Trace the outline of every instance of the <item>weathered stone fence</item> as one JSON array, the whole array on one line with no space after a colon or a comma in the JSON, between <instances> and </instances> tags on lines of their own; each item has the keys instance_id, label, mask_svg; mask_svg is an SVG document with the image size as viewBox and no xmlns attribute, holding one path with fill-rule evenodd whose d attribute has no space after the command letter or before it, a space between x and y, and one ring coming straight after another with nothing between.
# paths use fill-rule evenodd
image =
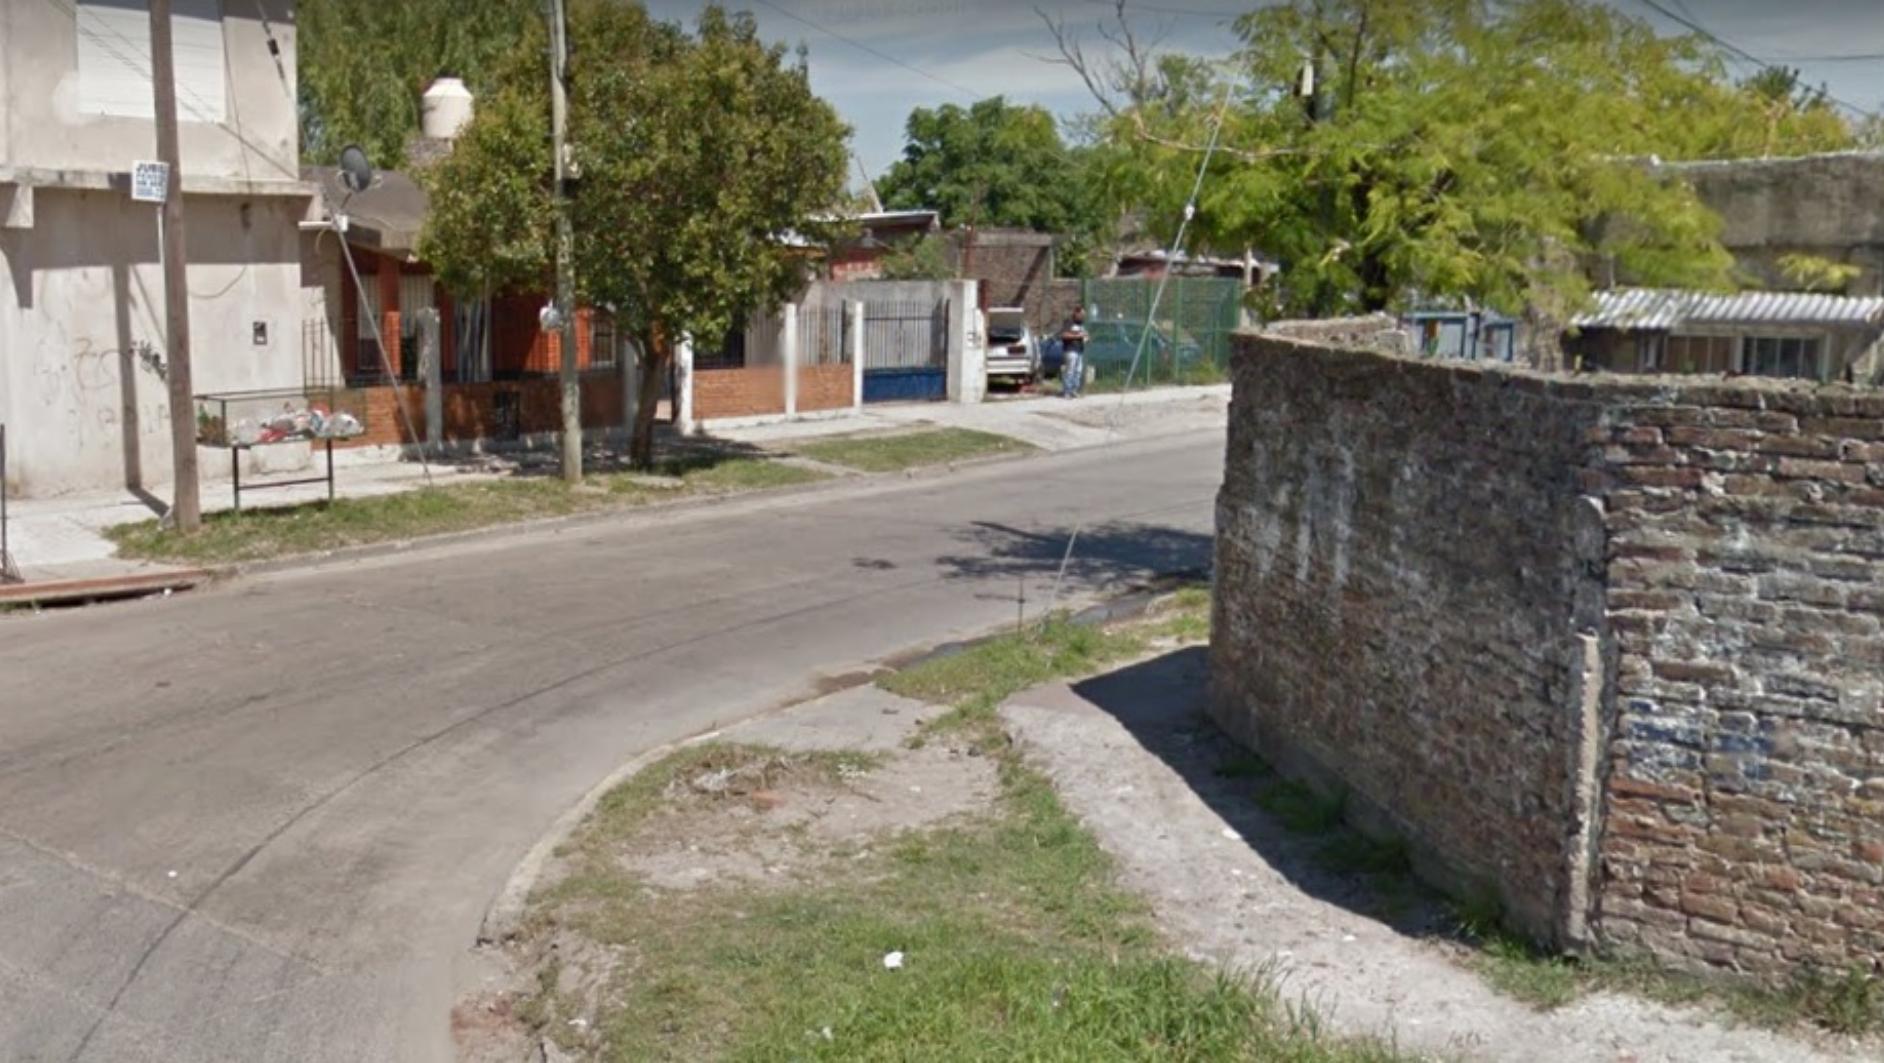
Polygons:
<instances>
[{"instance_id":1,"label":"weathered stone fence","mask_svg":"<svg viewBox=\"0 0 1884 1063\"><path fill-rule=\"evenodd\" d=\"M1427 361L1245 335L1236 358L1226 476L1219 502L1212 704L1220 722L1289 770L1343 789L1360 824L1409 838L1420 869L1461 891L1495 889L1515 926L1566 947L1640 948L1676 962L1775 973L1803 965L1841 969L1884 964L1884 393L1718 378L1578 377Z\"/></svg>"}]
</instances>

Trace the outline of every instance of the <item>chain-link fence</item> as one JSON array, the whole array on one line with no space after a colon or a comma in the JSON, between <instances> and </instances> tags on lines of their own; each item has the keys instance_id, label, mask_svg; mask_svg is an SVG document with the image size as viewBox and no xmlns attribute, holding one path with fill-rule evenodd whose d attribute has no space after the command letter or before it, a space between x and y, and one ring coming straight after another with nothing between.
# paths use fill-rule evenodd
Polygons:
<instances>
[{"instance_id":1,"label":"chain-link fence","mask_svg":"<svg viewBox=\"0 0 1884 1063\"><path fill-rule=\"evenodd\" d=\"M1233 334L1239 326L1243 286L1238 279L1213 277L1171 276L1167 282L1153 321L1152 305L1159 283L1156 278L1118 278L1086 280L1080 301L1087 311L1086 363L1095 389L1104 390L1126 387L1126 374L1142 342L1144 352L1130 386L1215 383L1226 379Z\"/></svg>"}]
</instances>

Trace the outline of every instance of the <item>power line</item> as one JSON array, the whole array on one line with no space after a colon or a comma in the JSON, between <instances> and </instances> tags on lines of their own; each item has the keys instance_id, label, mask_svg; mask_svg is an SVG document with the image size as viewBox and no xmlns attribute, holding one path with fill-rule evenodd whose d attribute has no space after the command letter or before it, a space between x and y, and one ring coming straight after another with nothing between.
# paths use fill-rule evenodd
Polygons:
<instances>
[{"instance_id":1,"label":"power line","mask_svg":"<svg viewBox=\"0 0 1884 1063\"><path fill-rule=\"evenodd\" d=\"M1730 54L1758 66L1763 70L1784 69L1777 64L1750 53L1744 48L1720 36L1699 22L1670 10L1657 0L1636 0L1644 7L1712 42ZM1874 112L1827 93L1824 98L1861 116L1875 119L1880 117Z\"/></svg>"},{"instance_id":2,"label":"power line","mask_svg":"<svg viewBox=\"0 0 1884 1063\"><path fill-rule=\"evenodd\" d=\"M972 100L980 100L985 94L909 63L892 54L833 30L817 22L788 10L771 0L756 0L764 7L826 35L950 89Z\"/></svg>"}]
</instances>

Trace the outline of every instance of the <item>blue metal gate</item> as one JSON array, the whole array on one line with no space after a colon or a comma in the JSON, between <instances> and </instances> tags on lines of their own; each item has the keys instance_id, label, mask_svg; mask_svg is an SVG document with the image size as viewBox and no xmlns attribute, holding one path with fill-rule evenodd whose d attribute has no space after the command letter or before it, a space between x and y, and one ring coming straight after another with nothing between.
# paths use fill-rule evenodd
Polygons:
<instances>
[{"instance_id":1,"label":"blue metal gate","mask_svg":"<svg viewBox=\"0 0 1884 1063\"><path fill-rule=\"evenodd\" d=\"M931 301L866 301L863 342L865 359L863 399L866 403L901 401L932 401L947 398L947 348L949 303L945 300Z\"/></svg>"}]
</instances>

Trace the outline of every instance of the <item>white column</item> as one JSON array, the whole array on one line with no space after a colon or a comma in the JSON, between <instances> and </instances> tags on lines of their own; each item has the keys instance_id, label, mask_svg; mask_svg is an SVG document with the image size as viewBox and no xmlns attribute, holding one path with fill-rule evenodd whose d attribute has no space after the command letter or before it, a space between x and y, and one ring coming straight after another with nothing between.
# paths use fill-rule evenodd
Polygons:
<instances>
[{"instance_id":1,"label":"white column","mask_svg":"<svg viewBox=\"0 0 1884 1063\"><path fill-rule=\"evenodd\" d=\"M691 337L682 337L678 344L674 355L676 368L676 427L681 435L693 435L697 428L694 418L694 390L693 370L694 352Z\"/></svg>"},{"instance_id":2,"label":"white column","mask_svg":"<svg viewBox=\"0 0 1884 1063\"><path fill-rule=\"evenodd\" d=\"M865 305L861 300L846 303L846 313L849 324L848 347L853 379L853 410L861 411L863 404L865 357L864 336L866 316Z\"/></svg>"},{"instance_id":3,"label":"white column","mask_svg":"<svg viewBox=\"0 0 1884 1063\"><path fill-rule=\"evenodd\" d=\"M982 402L986 391L985 342L979 323L978 282L973 280L948 281L950 307L949 314L947 399L952 402L967 404Z\"/></svg>"},{"instance_id":4,"label":"white column","mask_svg":"<svg viewBox=\"0 0 1884 1063\"><path fill-rule=\"evenodd\" d=\"M784 400L786 417L795 416L797 412L798 366L800 357L799 306L794 303L786 303L781 308L781 329L780 336L781 358L784 374Z\"/></svg>"}]
</instances>

